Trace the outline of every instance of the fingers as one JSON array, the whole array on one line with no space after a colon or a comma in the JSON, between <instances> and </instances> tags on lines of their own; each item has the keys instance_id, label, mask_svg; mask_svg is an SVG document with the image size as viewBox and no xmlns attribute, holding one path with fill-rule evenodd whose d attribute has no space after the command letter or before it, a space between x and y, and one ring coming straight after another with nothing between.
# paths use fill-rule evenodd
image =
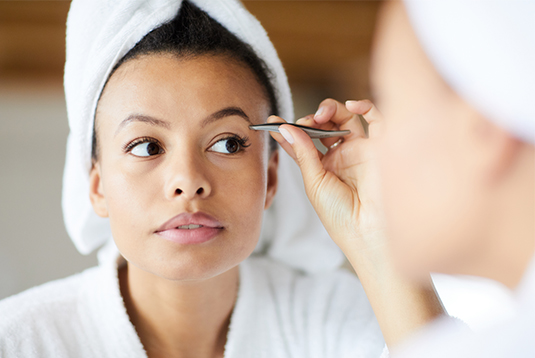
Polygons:
<instances>
[{"instance_id":1,"label":"fingers","mask_svg":"<svg viewBox=\"0 0 535 358\"><path fill-rule=\"evenodd\" d=\"M314 121L319 124L332 123L340 129L349 129L352 133L344 138L348 140L359 137L364 137L365 133L364 129L357 115L351 112L341 103L333 99L326 99L320 103L319 109L314 116Z\"/></svg>"},{"instance_id":2,"label":"fingers","mask_svg":"<svg viewBox=\"0 0 535 358\"><path fill-rule=\"evenodd\" d=\"M315 128L320 128L326 130L334 130L338 129L337 125L332 122L328 122L324 124L319 125L315 122L313 114L308 116L304 117L297 120L296 123L302 125ZM335 143L341 139L338 137L331 138L324 138L320 140L324 146L328 148Z\"/></svg>"},{"instance_id":3,"label":"fingers","mask_svg":"<svg viewBox=\"0 0 535 358\"><path fill-rule=\"evenodd\" d=\"M380 113L372 102L368 100L358 100L360 101L352 100L348 100L345 104L345 108L352 113L358 114L363 116L369 124L370 123L380 119L381 114Z\"/></svg>"},{"instance_id":4,"label":"fingers","mask_svg":"<svg viewBox=\"0 0 535 358\"><path fill-rule=\"evenodd\" d=\"M272 116L269 116L266 122L269 123L287 123L284 119L280 117L275 115L270 115Z\"/></svg>"},{"instance_id":5,"label":"fingers","mask_svg":"<svg viewBox=\"0 0 535 358\"><path fill-rule=\"evenodd\" d=\"M355 100L348 100L345 105L348 111L355 114L362 115L363 117L369 125L368 130L370 138L375 138L378 136L383 125L383 117L381 113L371 101L367 100L353 101Z\"/></svg>"},{"instance_id":6,"label":"fingers","mask_svg":"<svg viewBox=\"0 0 535 358\"><path fill-rule=\"evenodd\" d=\"M325 175L325 171L321 161L322 157L322 153L318 152L312 140L305 132L298 128L291 126L286 126L282 125L279 130L284 139L291 147L293 151L295 160L300 168L307 193L311 199L311 195L319 185Z\"/></svg>"},{"instance_id":7,"label":"fingers","mask_svg":"<svg viewBox=\"0 0 535 358\"><path fill-rule=\"evenodd\" d=\"M282 135L276 132L269 132L269 133L290 156L296 161L296 157L292 147L291 146L284 138ZM272 116L268 117L267 122L268 123L286 123L286 121L280 117L272 115Z\"/></svg>"},{"instance_id":8,"label":"fingers","mask_svg":"<svg viewBox=\"0 0 535 358\"><path fill-rule=\"evenodd\" d=\"M306 116L301 118L296 121L296 123L301 125L324 129L326 130L330 130L336 128L337 128L336 124L330 121L325 123L319 124L315 121L314 116L315 115L308 115Z\"/></svg>"}]
</instances>

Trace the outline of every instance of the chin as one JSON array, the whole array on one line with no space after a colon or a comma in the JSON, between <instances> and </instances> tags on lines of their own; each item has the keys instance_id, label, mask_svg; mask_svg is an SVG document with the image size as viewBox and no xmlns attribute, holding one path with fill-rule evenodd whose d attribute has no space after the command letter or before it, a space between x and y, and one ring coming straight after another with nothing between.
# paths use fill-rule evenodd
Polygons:
<instances>
[{"instance_id":1,"label":"chin","mask_svg":"<svg viewBox=\"0 0 535 358\"><path fill-rule=\"evenodd\" d=\"M189 250L186 252L176 252L171 255L165 255L165 257L146 257L144 261L137 266L144 270L162 278L172 281L201 281L208 280L223 274L235 268L251 254L254 249L254 246L249 250L227 249L218 249L204 250L200 248L197 250Z\"/></svg>"},{"instance_id":2,"label":"chin","mask_svg":"<svg viewBox=\"0 0 535 358\"><path fill-rule=\"evenodd\" d=\"M170 281L181 282L197 282L209 280L219 276L231 270L237 266L228 265L226 266L199 266L194 269L181 267L171 267L155 270L152 273L160 277Z\"/></svg>"}]
</instances>

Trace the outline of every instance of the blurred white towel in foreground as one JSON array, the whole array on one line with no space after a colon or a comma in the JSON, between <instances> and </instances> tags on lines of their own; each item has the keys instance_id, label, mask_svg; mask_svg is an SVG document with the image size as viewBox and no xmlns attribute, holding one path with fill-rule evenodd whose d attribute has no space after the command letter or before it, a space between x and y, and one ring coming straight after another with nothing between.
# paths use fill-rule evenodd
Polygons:
<instances>
[{"instance_id":1,"label":"blurred white towel in foreground","mask_svg":"<svg viewBox=\"0 0 535 358\"><path fill-rule=\"evenodd\" d=\"M399 348L397 354L391 354L396 358L418 358L422 357L445 358L455 357L460 358L468 357L503 358L513 357L518 358L528 358L535 357L535 260L533 260L516 292L516 313L513 318L498 323L494 326L482 332L472 333L461 326L453 319L445 317L431 324L414 337Z\"/></svg>"},{"instance_id":2,"label":"blurred white towel in foreground","mask_svg":"<svg viewBox=\"0 0 535 358\"><path fill-rule=\"evenodd\" d=\"M416 0L406 0L405 4L411 23L422 46L433 64L444 80L462 97L487 118L495 122L525 142L535 143L535 1L529 0L440 0L436 1Z\"/></svg>"}]
</instances>

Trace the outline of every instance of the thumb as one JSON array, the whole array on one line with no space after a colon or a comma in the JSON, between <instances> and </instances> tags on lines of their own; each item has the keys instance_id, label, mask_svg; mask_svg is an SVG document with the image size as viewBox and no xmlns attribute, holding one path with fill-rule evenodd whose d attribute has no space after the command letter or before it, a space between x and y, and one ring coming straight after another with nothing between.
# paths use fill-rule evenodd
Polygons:
<instances>
[{"instance_id":1,"label":"thumb","mask_svg":"<svg viewBox=\"0 0 535 358\"><path fill-rule=\"evenodd\" d=\"M287 125L283 125L278 128L280 133L291 146L295 155L294 159L300 168L306 191L311 201L315 194L314 194L319 187L324 177L326 172L321 161L322 155L316 148L312 140L305 132L298 128Z\"/></svg>"}]
</instances>

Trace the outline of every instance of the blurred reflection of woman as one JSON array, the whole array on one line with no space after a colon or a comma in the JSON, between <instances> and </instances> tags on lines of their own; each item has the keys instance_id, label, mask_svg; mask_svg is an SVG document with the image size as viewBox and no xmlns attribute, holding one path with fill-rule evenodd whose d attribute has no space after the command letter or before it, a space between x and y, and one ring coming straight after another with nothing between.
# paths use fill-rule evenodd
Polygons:
<instances>
[{"instance_id":1,"label":"blurred reflection of woman","mask_svg":"<svg viewBox=\"0 0 535 358\"><path fill-rule=\"evenodd\" d=\"M535 93L535 3L528 1L425 1L388 2L381 13L375 45L371 77L378 105L384 117L370 101L348 101L345 106L333 100L324 100L315 116L304 117L299 123L317 127L351 129L353 133L340 141L332 139L324 143L332 147L325 156L317 155L310 140L300 130L287 126L275 137L300 165L308 195L331 236L348 256L360 277L388 343L400 357L534 357L535 352L535 115L533 101ZM433 315L421 316L431 304L418 305L409 288L411 284L428 283L429 271L485 276L516 290L518 315L480 335L471 335L455 320L444 316L422 331L418 326ZM422 320L405 331L398 330L408 318L420 316ZM364 133L355 114L361 114L369 122L369 139ZM407 302L402 311L394 303ZM391 266L385 258L391 254L394 262ZM407 286L400 285L405 277Z\"/></svg>"}]
</instances>

